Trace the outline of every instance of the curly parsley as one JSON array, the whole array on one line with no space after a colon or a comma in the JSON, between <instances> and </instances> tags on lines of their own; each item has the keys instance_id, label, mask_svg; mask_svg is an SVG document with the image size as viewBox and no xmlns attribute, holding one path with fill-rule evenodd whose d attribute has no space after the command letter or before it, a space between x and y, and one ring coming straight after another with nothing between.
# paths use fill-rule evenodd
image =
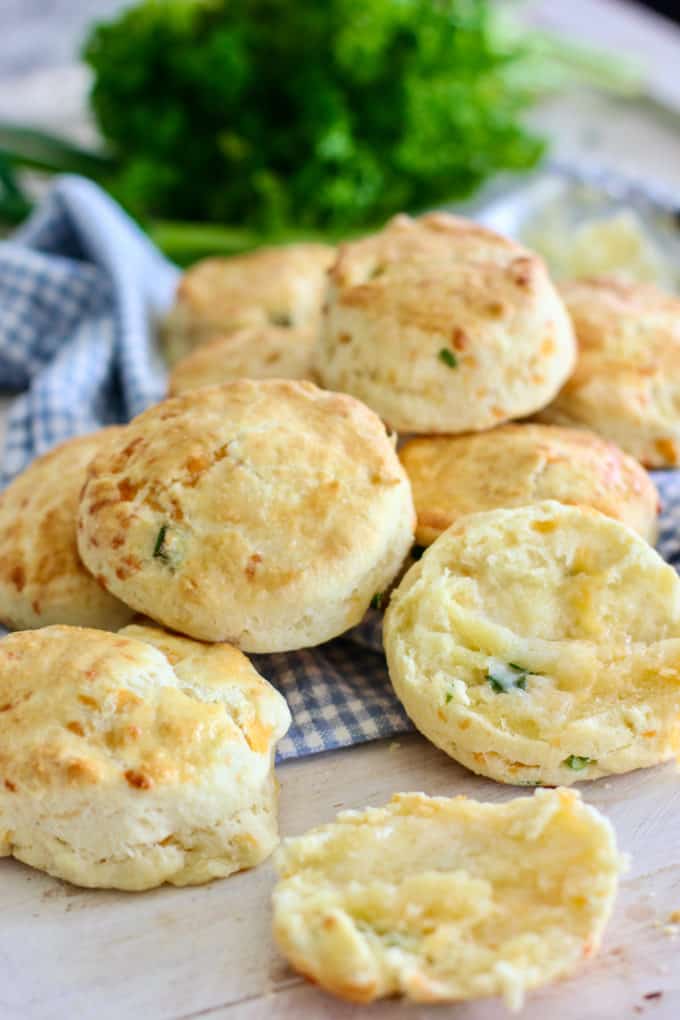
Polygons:
<instances>
[{"instance_id":1,"label":"curly parsley","mask_svg":"<svg viewBox=\"0 0 680 1020\"><path fill-rule=\"evenodd\" d=\"M467 195L497 170L521 170L536 164L544 144L523 126L522 116L533 97L519 71L533 68L525 42L504 29L491 0L370 0L369 4L350 0L300 0L286 4L264 0L142 0L92 31L83 54L93 73L91 105L100 130L117 162L109 181L115 193L137 216L229 223L270 235L292 228L340 233L377 224L400 209L421 209Z\"/></svg>"}]
</instances>

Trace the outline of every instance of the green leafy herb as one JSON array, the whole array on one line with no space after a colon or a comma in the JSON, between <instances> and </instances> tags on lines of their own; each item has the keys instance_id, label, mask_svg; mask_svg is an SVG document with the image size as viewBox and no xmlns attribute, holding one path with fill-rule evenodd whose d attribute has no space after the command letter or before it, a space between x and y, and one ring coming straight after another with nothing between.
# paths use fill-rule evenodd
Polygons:
<instances>
[{"instance_id":1,"label":"green leafy herb","mask_svg":"<svg viewBox=\"0 0 680 1020\"><path fill-rule=\"evenodd\" d=\"M439 359L450 368L456 368L458 365L458 360L455 354L449 348L442 348L438 354Z\"/></svg>"},{"instance_id":2,"label":"green leafy herb","mask_svg":"<svg viewBox=\"0 0 680 1020\"><path fill-rule=\"evenodd\" d=\"M29 198L20 185L15 170L10 161L5 158L0 149L0 220L9 223L19 222L29 212L31 207Z\"/></svg>"},{"instance_id":3,"label":"green leafy herb","mask_svg":"<svg viewBox=\"0 0 680 1020\"><path fill-rule=\"evenodd\" d=\"M504 28L490 0L369 0L295 0L143 0L92 31L84 55L93 73L91 103L99 128L119 162L109 179L115 194L138 216L237 224L269 235L291 227L339 234L377 224L399 209L417 210L469 194L497 169L520 170L536 164L544 145L523 126L523 115L537 91L532 58L521 34Z\"/></svg>"},{"instance_id":4,"label":"green leafy herb","mask_svg":"<svg viewBox=\"0 0 680 1020\"><path fill-rule=\"evenodd\" d=\"M169 556L167 551L164 547L167 530L167 525L163 525L159 530L157 535L153 552L153 558L159 558L165 562L169 562Z\"/></svg>"},{"instance_id":5,"label":"green leafy herb","mask_svg":"<svg viewBox=\"0 0 680 1020\"><path fill-rule=\"evenodd\" d=\"M447 692L445 696L445 700L446 704L450 703L450 702L453 698L453 693L449 692Z\"/></svg>"},{"instance_id":6,"label":"green leafy herb","mask_svg":"<svg viewBox=\"0 0 680 1020\"><path fill-rule=\"evenodd\" d=\"M504 5L484 0L295 0L137 0L108 22L94 26L83 54L92 72L91 107L106 148L91 152L29 126L0 122L0 156L13 172L21 167L88 174L111 190L143 223L158 245L183 265L206 254L229 254L258 246L313 237L330 240L365 231L401 209L416 211L467 196L499 170L521 171L537 163L545 144L528 130L523 116L537 97L585 82L626 96L646 94L644 66L521 26ZM30 200L0 186L0 219L11 222L23 215Z\"/></svg>"},{"instance_id":7,"label":"green leafy herb","mask_svg":"<svg viewBox=\"0 0 680 1020\"><path fill-rule=\"evenodd\" d=\"M579 756L571 754L564 760L563 764L567 767L575 771L580 771L584 769L589 765L595 763L595 760L585 756Z\"/></svg>"},{"instance_id":8,"label":"green leafy herb","mask_svg":"<svg viewBox=\"0 0 680 1020\"><path fill-rule=\"evenodd\" d=\"M526 690L527 678L530 672L515 664L510 663L506 664L497 662L490 666L486 675L486 679L496 693L507 693L515 689Z\"/></svg>"},{"instance_id":9,"label":"green leafy herb","mask_svg":"<svg viewBox=\"0 0 680 1020\"><path fill-rule=\"evenodd\" d=\"M381 608L384 596L384 593L380 592L375 594L371 600L370 605L372 609L378 610Z\"/></svg>"}]
</instances>

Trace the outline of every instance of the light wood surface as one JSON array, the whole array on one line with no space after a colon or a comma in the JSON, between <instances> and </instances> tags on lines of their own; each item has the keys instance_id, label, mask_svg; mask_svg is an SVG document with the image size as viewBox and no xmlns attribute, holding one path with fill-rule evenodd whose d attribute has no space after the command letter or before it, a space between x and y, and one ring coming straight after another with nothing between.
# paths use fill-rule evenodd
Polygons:
<instances>
[{"instance_id":1,"label":"light wood surface","mask_svg":"<svg viewBox=\"0 0 680 1020\"><path fill-rule=\"evenodd\" d=\"M0 1020L197 1020L201 1017L247 1020L347 1019L362 1016L375 1020L400 1016L410 1020L495 1020L508 1014L499 1002L490 1000L446 1009L408 1007L389 1002L365 1009L335 1002L291 973L271 944L269 903L274 873L270 862L257 869L205 887L134 894L80 891L6 859L0 862ZM669 914L680 909L680 779L672 766L581 786L584 796L609 816L631 861L601 953L572 978L529 996L523 1020L680 1020L680 936L667 927ZM290 836L331 818L342 808L384 803L394 791L421 790L433 794L467 793L495 801L520 792L472 776L415 735L285 764L280 768L282 833ZM48 7L50 42L63 23L76 39L75 18L58 19L59 6L81 15L112 8L118 0L10 0L6 11L0 1L0 115L33 116L41 122L86 138L91 131L82 117L86 75L72 63L40 59L36 41ZM559 156L604 162L639 177L651 177L680 189L680 135L647 117L644 107L612 117L609 102L565 95L545 104L535 115L541 127L550 130ZM632 5L605 0L531 0L529 13L545 25L651 57L656 95L672 102L680 76L680 35ZM3 54L38 53L10 66ZM23 34L22 48L12 47L11 32ZM50 44L53 54L68 51Z\"/></svg>"}]
</instances>

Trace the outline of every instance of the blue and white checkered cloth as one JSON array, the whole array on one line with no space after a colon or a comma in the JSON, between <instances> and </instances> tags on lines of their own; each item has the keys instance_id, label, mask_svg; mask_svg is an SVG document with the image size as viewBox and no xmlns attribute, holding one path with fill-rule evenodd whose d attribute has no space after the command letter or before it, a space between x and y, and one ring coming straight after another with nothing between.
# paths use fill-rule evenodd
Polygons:
<instances>
[{"instance_id":1,"label":"blue and white checkered cloth","mask_svg":"<svg viewBox=\"0 0 680 1020\"><path fill-rule=\"evenodd\" d=\"M0 483L4 486L35 457L68 437L127 420L165 396L165 371L154 342L154 320L170 306L178 274L130 219L104 192L87 180L72 176L59 178L41 206L11 239L0 243L0 390L20 391L9 411ZM411 728L390 687L383 655L344 638L317 649L254 658L257 668L287 697L294 723L279 747L279 758L293 758L404 732ZM366 640L376 645L369 621ZM374 630L378 614L371 612Z\"/></svg>"},{"instance_id":2,"label":"blue and white checkered cloth","mask_svg":"<svg viewBox=\"0 0 680 1020\"><path fill-rule=\"evenodd\" d=\"M11 239L0 243L0 390L20 392L9 410L0 484L5 485L34 458L68 437L130 418L165 395L165 372L154 342L154 321L170 305L178 275L124 212L94 184L78 177L63 177L57 181L41 207ZM380 645L380 614L370 610L364 624L349 636L316 649L253 658L258 669L286 696L294 723L279 747L279 759L293 758L405 732L412 728L392 691ZM675 566L680 565L680 471L655 473L663 502L659 550Z\"/></svg>"}]
</instances>

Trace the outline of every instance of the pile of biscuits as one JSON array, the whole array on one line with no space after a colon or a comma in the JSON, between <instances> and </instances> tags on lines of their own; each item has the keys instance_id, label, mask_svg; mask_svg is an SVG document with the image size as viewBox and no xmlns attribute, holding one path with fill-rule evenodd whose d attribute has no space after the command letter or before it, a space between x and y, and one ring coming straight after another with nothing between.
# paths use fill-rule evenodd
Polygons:
<instances>
[{"instance_id":1,"label":"pile of biscuits","mask_svg":"<svg viewBox=\"0 0 680 1020\"><path fill-rule=\"evenodd\" d=\"M394 218L379 233L339 246L299 245L199 263L185 274L162 333L172 371L169 397L127 424L69 441L33 463L0 497L0 619L13 633L0 642L0 851L77 884L135 890L203 882L261 862L278 843L274 748L291 723L287 704L245 656L314 647L360 624L370 607L385 602L384 643L392 686L417 728L443 751L476 773L504 783L554 787L501 805L400 793L385 807L341 814L336 822L284 843L279 855L273 926L281 949L296 968L339 996L361 1002L396 993L418 1001L448 1001L501 993L516 1008L526 991L567 972L598 946L615 894L621 863L611 825L567 785L669 760L680 745L680 579L654 550L659 496L644 466L675 466L680 460L680 401L673 370L680 353L680 302L654 289L600 278L554 285L540 257L490 230L452 215Z\"/></svg>"}]
</instances>

